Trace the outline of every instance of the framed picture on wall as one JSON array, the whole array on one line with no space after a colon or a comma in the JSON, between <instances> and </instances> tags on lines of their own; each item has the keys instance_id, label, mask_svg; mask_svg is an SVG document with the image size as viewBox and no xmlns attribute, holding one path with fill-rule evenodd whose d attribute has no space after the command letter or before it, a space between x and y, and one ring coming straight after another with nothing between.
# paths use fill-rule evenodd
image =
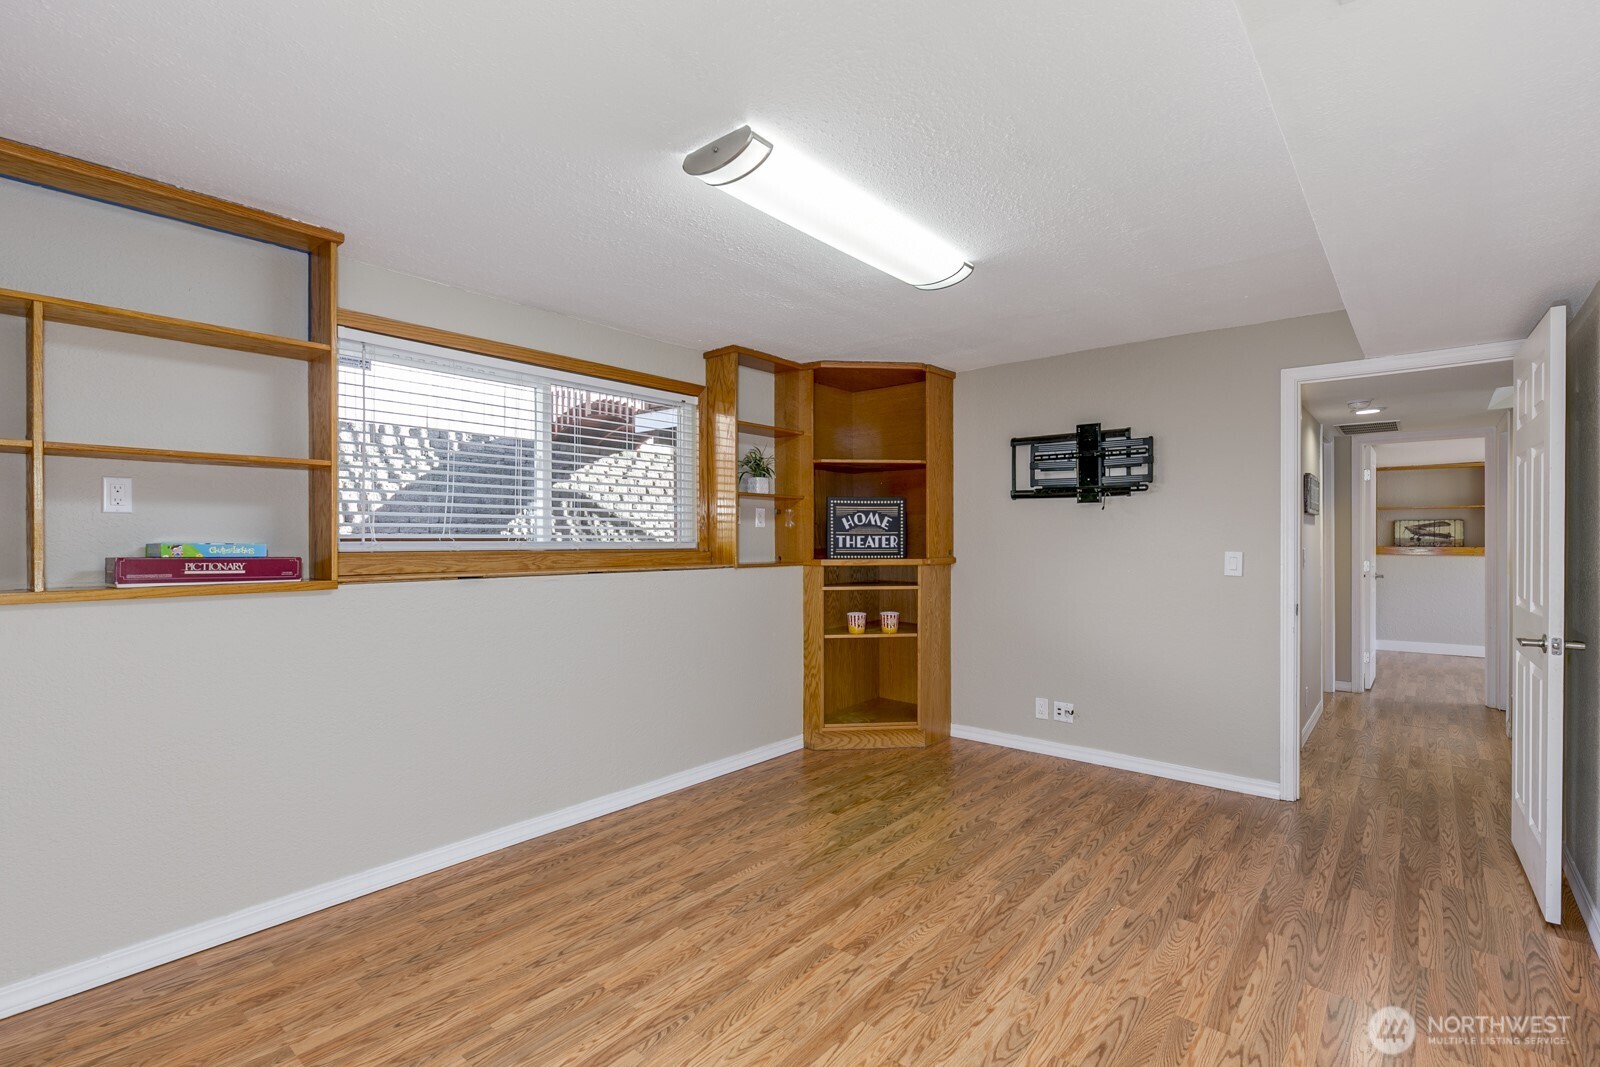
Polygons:
<instances>
[{"instance_id":1,"label":"framed picture on wall","mask_svg":"<svg viewBox=\"0 0 1600 1067\"><path fill-rule=\"evenodd\" d=\"M1316 475L1306 472L1303 476L1303 514L1314 516L1320 514L1321 498L1320 480Z\"/></svg>"}]
</instances>

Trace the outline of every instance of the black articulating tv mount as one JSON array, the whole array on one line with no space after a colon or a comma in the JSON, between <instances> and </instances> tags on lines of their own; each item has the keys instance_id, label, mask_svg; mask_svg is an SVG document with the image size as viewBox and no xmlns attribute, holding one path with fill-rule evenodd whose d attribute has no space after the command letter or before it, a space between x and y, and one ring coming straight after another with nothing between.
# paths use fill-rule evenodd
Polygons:
<instances>
[{"instance_id":1,"label":"black articulating tv mount","mask_svg":"<svg viewBox=\"0 0 1600 1067\"><path fill-rule=\"evenodd\" d=\"M1101 423L1079 424L1075 433L1016 438L1011 441L1013 455L1011 495L1013 499L1074 497L1080 502L1101 502L1105 497L1129 495L1148 490L1153 479L1153 437L1133 438L1129 429L1102 430Z\"/></svg>"}]
</instances>

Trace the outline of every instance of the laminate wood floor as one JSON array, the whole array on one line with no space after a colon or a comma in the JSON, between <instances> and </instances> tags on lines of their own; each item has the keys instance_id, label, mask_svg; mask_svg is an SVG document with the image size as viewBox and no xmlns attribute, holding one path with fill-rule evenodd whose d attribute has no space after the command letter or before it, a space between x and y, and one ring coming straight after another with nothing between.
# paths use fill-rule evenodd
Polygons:
<instances>
[{"instance_id":1,"label":"laminate wood floor","mask_svg":"<svg viewBox=\"0 0 1600 1067\"><path fill-rule=\"evenodd\" d=\"M1337 694L1305 750L1304 799L1293 806L962 741L922 751L799 753L352 902L0 1023L0 1063L11 1065L561 1065L820 1064L853 1065L1381 1063L1365 1034L1371 1011L1392 1003L1426 1015L1566 1015L1566 1045L1538 1048L1419 1042L1394 1063L1600 1063L1600 964L1570 898L1562 928L1541 922L1508 840L1508 747L1501 715L1478 706L1481 661L1386 654L1372 695Z\"/></svg>"}]
</instances>

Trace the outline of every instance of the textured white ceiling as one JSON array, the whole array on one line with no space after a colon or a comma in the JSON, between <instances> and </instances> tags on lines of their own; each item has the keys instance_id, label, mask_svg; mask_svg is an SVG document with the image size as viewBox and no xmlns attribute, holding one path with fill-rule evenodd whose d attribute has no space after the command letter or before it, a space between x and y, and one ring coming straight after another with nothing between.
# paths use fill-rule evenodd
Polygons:
<instances>
[{"instance_id":1,"label":"textured white ceiling","mask_svg":"<svg viewBox=\"0 0 1600 1067\"><path fill-rule=\"evenodd\" d=\"M958 369L1331 310L1342 306L1232 0L1085 0L976 4L959 0L537 3L288 0L267 4L150 1L11 4L0 39L0 134L338 227L353 257L698 348L738 342L796 357L925 359ZM952 239L980 266L974 278L946 292L921 293L808 239L680 173L682 154L746 121L779 143L799 145ZM1370 300L1362 315L1369 336L1390 337ZM1492 161L1498 174L1540 164L1527 158Z\"/></svg>"},{"instance_id":2,"label":"textured white ceiling","mask_svg":"<svg viewBox=\"0 0 1600 1067\"><path fill-rule=\"evenodd\" d=\"M1505 361L1343 380L1310 383L1302 388L1302 405L1325 426L1376 421L1399 421L1402 432L1475 428L1497 425L1504 413L1487 407L1495 389L1513 382L1511 362ZM1353 416L1347 406L1350 401L1368 398L1385 409L1377 416Z\"/></svg>"},{"instance_id":3,"label":"textured white ceiling","mask_svg":"<svg viewBox=\"0 0 1600 1067\"><path fill-rule=\"evenodd\" d=\"M1555 302L1578 306L1600 275L1600 66L1600 5L1593 0L1294 0L1238 0L1243 17L1354 329L1368 356L1523 338Z\"/></svg>"}]
</instances>

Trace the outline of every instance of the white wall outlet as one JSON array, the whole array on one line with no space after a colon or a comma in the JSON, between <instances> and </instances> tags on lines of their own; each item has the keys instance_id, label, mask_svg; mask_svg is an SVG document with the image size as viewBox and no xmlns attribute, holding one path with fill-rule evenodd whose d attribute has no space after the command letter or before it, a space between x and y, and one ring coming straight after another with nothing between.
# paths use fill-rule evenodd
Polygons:
<instances>
[{"instance_id":1,"label":"white wall outlet","mask_svg":"<svg viewBox=\"0 0 1600 1067\"><path fill-rule=\"evenodd\" d=\"M131 478L105 477L103 481L103 513L133 513L133 486Z\"/></svg>"},{"instance_id":2,"label":"white wall outlet","mask_svg":"<svg viewBox=\"0 0 1600 1067\"><path fill-rule=\"evenodd\" d=\"M1050 719L1050 711L1048 699L1043 697L1037 697L1035 701L1035 719L1046 720Z\"/></svg>"},{"instance_id":3,"label":"white wall outlet","mask_svg":"<svg viewBox=\"0 0 1600 1067\"><path fill-rule=\"evenodd\" d=\"M1059 700L1054 702L1053 709L1053 716L1055 721L1069 723L1074 722L1075 705L1069 702Z\"/></svg>"},{"instance_id":4,"label":"white wall outlet","mask_svg":"<svg viewBox=\"0 0 1600 1067\"><path fill-rule=\"evenodd\" d=\"M1243 551L1225 551L1224 556L1224 576L1242 576L1243 570Z\"/></svg>"},{"instance_id":5,"label":"white wall outlet","mask_svg":"<svg viewBox=\"0 0 1600 1067\"><path fill-rule=\"evenodd\" d=\"M761 507L756 507L754 515L754 526L759 529L766 527L766 509Z\"/></svg>"}]
</instances>

